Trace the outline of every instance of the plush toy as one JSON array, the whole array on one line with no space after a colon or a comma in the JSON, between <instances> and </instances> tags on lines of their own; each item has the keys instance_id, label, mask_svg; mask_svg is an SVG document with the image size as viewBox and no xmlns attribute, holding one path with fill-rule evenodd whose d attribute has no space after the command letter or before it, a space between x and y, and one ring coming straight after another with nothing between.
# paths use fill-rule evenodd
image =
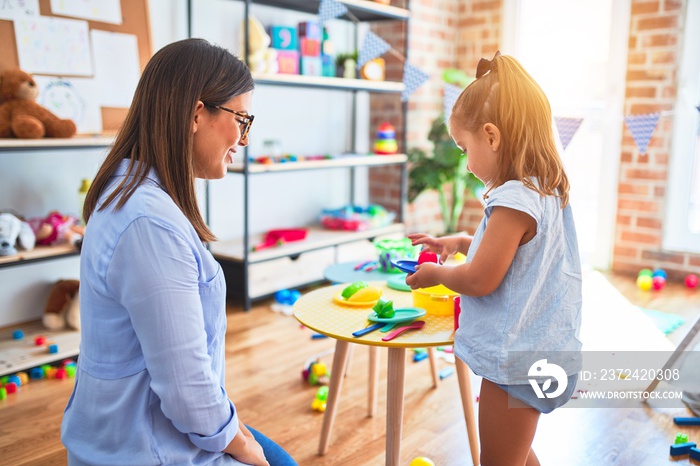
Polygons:
<instances>
[{"instance_id":1,"label":"plush toy","mask_svg":"<svg viewBox=\"0 0 700 466\"><path fill-rule=\"evenodd\" d=\"M248 48L249 54L248 61L251 72L263 74L276 74L279 70L277 59L277 51L269 47L271 43L271 39L260 22L255 17L251 16L248 19L249 37ZM243 36L245 27L241 27L241 44L245 44ZM241 56L244 56L246 50L241 50Z\"/></svg>"},{"instance_id":2,"label":"plush toy","mask_svg":"<svg viewBox=\"0 0 700 466\"><path fill-rule=\"evenodd\" d=\"M25 250L32 250L35 245L35 235L29 224L21 220L13 214L3 212L0 216L0 256L6 256L18 254L17 245Z\"/></svg>"},{"instance_id":3,"label":"plush toy","mask_svg":"<svg viewBox=\"0 0 700 466\"><path fill-rule=\"evenodd\" d=\"M49 294L45 308L42 320L45 327L50 330L59 330L66 326L78 330L80 329L79 284L79 280L60 280L54 284Z\"/></svg>"},{"instance_id":4,"label":"plush toy","mask_svg":"<svg viewBox=\"0 0 700 466\"><path fill-rule=\"evenodd\" d=\"M54 245L68 243L79 248L81 244L84 231L84 226L80 225L77 217L70 215L64 215L56 211L52 211L46 218L33 218L28 220L36 237L36 244L41 245Z\"/></svg>"},{"instance_id":5,"label":"plush toy","mask_svg":"<svg viewBox=\"0 0 700 466\"><path fill-rule=\"evenodd\" d=\"M18 69L9 69L0 73L0 138L7 138L12 137L30 139L36 139L44 137L67 138L73 136L76 132L76 126L73 121L66 119L60 119L35 101L39 93L38 88L32 76Z\"/></svg>"}]
</instances>

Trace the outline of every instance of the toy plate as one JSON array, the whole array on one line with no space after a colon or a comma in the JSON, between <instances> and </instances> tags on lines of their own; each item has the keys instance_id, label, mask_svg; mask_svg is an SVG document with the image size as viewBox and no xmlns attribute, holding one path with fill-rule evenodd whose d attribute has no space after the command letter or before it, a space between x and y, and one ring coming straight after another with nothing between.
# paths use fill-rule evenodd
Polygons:
<instances>
[{"instance_id":1,"label":"toy plate","mask_svg":"<svg viewBox=\"0 0 700 466\"><path fill-rule=\"evenodd\" d=\"M403 274L393 276L387 279L387 286L392 289L402 291L410 292L411 290L410 286L406 284L405 279L406 281L406 275L402 273Z\"/></svg>"},{"instance_id":2,"label":"toy plate","mask_svg":"<svg viewBox=\"0 0 700 466\"><path fill-rule=\"evenodd\" d=\"M393 266L404 272L411 274L416 272L415 267L419 264L418 261L412 260L392 260L391 263Z\"/></svg>"},{"instance_id":3,"label":"toy plate","mask_svg":"<svg viewBox=\"0 0 700 466\"><path fill-rule=\"evenodd\" d=\"M412 321L426 314L426 310L421 308L411 307L399 308L395 309L395 315L391 318L380 318L373 312L368 316L368 320L372 322L383 323L400 323Z\"/></svg>"}]
</instances>

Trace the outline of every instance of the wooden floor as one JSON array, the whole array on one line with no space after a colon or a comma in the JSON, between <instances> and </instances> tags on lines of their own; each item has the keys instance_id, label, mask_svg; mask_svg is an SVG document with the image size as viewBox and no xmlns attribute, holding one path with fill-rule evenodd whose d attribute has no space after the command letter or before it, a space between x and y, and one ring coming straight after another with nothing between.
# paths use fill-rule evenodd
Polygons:
<instances>
[{"instance_id":1,"label":"wooden floor","mask_svg":"<svg viewBox=\"0 0 700 466\"><path fill-rule=\"evenodd\" d=\"M367 418L367 348L357 346L343 389L329 452L324 458L316 454L323 415L309 409L317 389L300 380L304 362L316 354L333 350L333 340L312 340L310 330L301 328L294 318L270 311L269 302L260 304L247 313L237 308L230 308L227 342L227 388L244 422L262 431L285 447L301 465L384 465L386 388L386 350L383 350L379 409L377 417ZM541 418L534 445L543 465L578 465L582 466L690 464L688 458L671 462L667 448L679 430L687 432L692 440L700 442L700 428L680 428L672 424L672 416L691 416L685 409L657 409L641 404L637 409L561 409ZM432 389L428 361L407 363L402 452L402 466L417 456L427 456L440 466L471 465L465 425L460 404L456 375L445 378L437 389ZM0 465L62 465L66 463L59 435L62 412L71 392L72 380L31 382L0 403ZM636 290L632 278L609 276L610 280L636 305L683 315L688 322L671 336L678 341L700 314L700 290L691 293L681 285L669 285L663 292L647 293ZM475 397L479 391L477 378L472 376ZM320 358L330 366L332 353ZM439 360L441 369L450 365L445 361ZM505 448L509 433L503 432Z\"/></svg>"}]
</instances>

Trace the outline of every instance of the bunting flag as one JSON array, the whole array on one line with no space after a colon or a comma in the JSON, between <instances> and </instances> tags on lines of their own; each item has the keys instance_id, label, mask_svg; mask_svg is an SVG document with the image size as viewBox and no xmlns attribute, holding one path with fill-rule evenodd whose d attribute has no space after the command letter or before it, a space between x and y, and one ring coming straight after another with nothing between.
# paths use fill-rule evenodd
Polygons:
<instances>
[{"instance_id":1,"label":"bunting flag","mask_svg":"<svg viewBox=\"0 0 700 466\"><path fill-rule=\"evenodd\" d=\"M411 65L406 61L404 65L403 83L405 87L402 93L402 101L406 101L413 92L425 82L429 79L429 75L421 70Z\"/></svg>"},{"instance_id":2,"label":"bunting flag","mask_svg":"<svg viewBox=\"0 0 700 466\"><path fill-rule=\"evenodd\" d=\"M444 102L443 100L444 109L445 121L448 121L455 103L462 91L463 90L459 87L448 83L444 83Z\"/></svg>"},{"instance_id":3,"label":"bunting flag","mask_svg":"<svg viewBox=\"0 0 700 466\"><path fill-rule=\"evenodd\" d=\"M576 118L556 117L554 119L561 143L565 151L573 137L579 128L583 120L582 118Z\"/></svg>"},{"instance_id":4,"label":"bunting flag","mask_svg":"<svg viewBox=\"0 0 700 466\"><path fill-rule=\"evenodd\" d=\"M335 0L321 0L318 11L319 21L322 23L328 20L340 17L348 12L347 7L343 4Z\"/></svg>"},{"instance_id":5,"label":"bunting flag","mask_svg":"<svg viewBox=\"0 0 700 466\"><path fill-rule=\"evenodd\" d=\"M378 36L369 30L365 36L363 44L358 56L357 69L361 68L365 63L382 55L391 49L390 45Z\"/></svg>"},{"instance_id":6,"label":"bunting flag","mask_svg":"<svg viewBox=\"0 0 700 466\"><path fill-rule=\"evenodd\" d=\"M655 113L647 114L629 115L624 118L625 123L629 129L641 155L646 154L647 148L653 133L657 125L660 115L659 111Z\"/></svg>"}]
</instances>

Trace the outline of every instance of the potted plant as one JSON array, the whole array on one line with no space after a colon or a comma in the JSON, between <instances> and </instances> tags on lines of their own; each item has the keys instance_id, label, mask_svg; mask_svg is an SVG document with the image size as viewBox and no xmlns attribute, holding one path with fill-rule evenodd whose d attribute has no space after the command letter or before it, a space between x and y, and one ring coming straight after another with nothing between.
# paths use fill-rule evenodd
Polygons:
<instances>
[{"instance_id":1,"label":"potted plant","mask_svg":"<svg viewBox=\"0 0 700 466\"><path fill-rule=\"evenodd\" d=\"M336 68L336 77L345 78L355 78L357 75L356 66L359 52L355 51L350 53L338 53L335 58Z\"/></svg>"},{"instance_id":2,"label":"potted plant","mask_svg":"<svg viewBox=\"0 0 700 466\"><path fill-rule=\"evenodd\" d=\"M441 115L433 121L428 138L434 144L433 152L429 154L420 148L413 148L407 153L410 166L409 177L408 201L412 202L423 192L427 190L437 190L439 201L445 233L452 233L457 231L459 219L463 209L465 191L475 197L483 185L473 174L467 171L467 155L459 149L449 135L444 117ZM449 188L452 193L449 197L446 192Z\"/></svg>"}]
</instances>

